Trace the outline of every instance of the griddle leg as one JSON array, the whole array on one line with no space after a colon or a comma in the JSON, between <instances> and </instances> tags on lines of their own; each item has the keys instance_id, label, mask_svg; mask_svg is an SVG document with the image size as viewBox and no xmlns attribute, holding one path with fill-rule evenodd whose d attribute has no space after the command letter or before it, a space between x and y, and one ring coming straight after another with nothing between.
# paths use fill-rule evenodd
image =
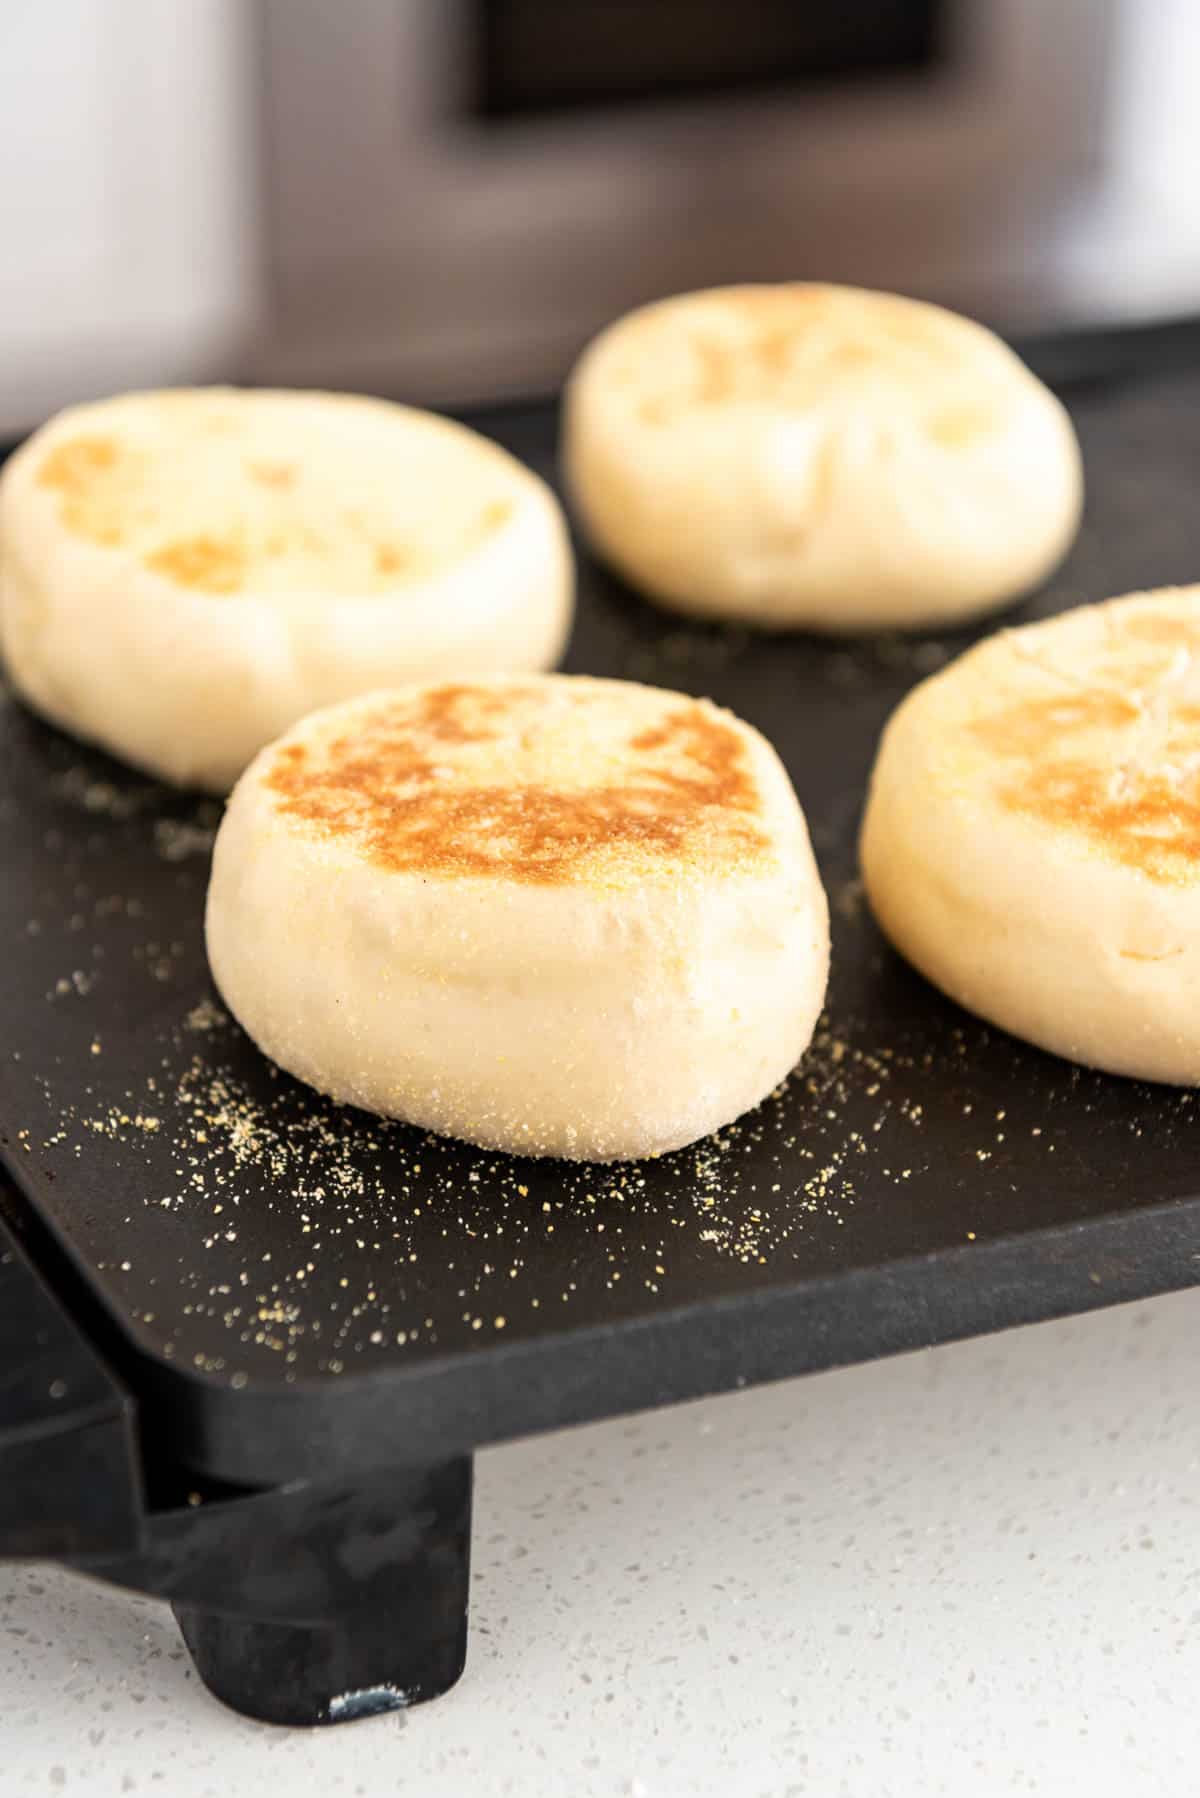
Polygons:
<instances>
[{"instance_id":1,"label":"griddle leg","mask_svg":"<svg viewBox=\"0 0 1200 1798\"><path fill-rule=\"evenodd\" d=\"M376 1529L347 1536L316 1520L310 1534L280 1545L282 1566L300 1555L313 1575L311 1555L331 1556L329 1590L335 1609L328 1621L303 1625L233 1616L189 1603L175 1603L175 1614L202 1681L218 1698L237 1711L262 1721L295 1726L336 1724L422 1702L445 1693L461 1676L466 1654L472 1476L472 1460L465 1456L407 1480L410 1530L405 1556L381 1563Z\"/></svg>"}]
</instances>

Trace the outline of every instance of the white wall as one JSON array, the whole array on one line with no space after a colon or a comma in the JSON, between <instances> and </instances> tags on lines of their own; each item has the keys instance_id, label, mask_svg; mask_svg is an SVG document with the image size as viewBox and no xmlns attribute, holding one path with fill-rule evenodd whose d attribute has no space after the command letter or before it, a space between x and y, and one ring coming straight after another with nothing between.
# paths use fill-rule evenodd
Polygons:
<instances>
[{"instance_id":1,"label":"white wall","mask_svg":"<svg viewBox=\"0 0 1200 1798\"><path fill-rule=\"evenodd\" d=\"M253 243L256 178L251 9L240 0L3 0L0 15L0 438L14 435L64 403L131 385L212 378L234 366L258 315L258 287Z\"/></svg>"},{"instance_id":2,"label":"white wall","mask_svg":"<svg viewBox=\"0 0 1200 1798\"><path fill-rule=\"evenodd\" d=\"M1104 177L1097 191L1079 205L1058 246L1057 275L1062 302L1070 311L1105 320L1153 317L1180 311L1200 312L1200 4L1195 0L1120 0L1106 110Z\"/></svg>"}]
</instances>

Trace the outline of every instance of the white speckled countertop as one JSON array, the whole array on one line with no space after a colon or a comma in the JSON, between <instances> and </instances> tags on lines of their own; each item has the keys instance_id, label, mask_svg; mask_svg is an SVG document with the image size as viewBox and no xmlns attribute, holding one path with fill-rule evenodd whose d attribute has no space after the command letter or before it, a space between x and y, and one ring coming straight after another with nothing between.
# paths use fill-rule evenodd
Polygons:
<instances>
[{"instance_id":1,"label":"white speckled countertop","mask_svg":"<svg viewBox=\"0 0 1200 1798\"><path fill-rule=\"evenodd\" d=\"M167 1608L40 1567L0 1566L0 1794L162 1792L165 1798L228 1798L269 1786L295 1798L465 1798L709 1798L934 1798L1087 1789L1088 1798L1172 1798L1200 1789L1200 1412L1195 1375L1200 1291L490 1451L478 1458L472 1636L466 1676L452 1694L427 1707L321 1732L285 1732L222 1711L194 1677Z\"/></svg>"}]
</instances>

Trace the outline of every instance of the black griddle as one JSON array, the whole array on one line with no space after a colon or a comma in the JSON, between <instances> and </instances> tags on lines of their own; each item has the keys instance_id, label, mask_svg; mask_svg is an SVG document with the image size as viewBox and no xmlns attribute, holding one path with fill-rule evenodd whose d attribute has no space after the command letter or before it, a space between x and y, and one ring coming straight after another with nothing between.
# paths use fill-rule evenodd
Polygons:
<instances>
[{"instance_id":1,"label":"black griddle","mask_svg":"<svg viewBox=\"0 0 1200 1798\"><path fill-rule=\"evenodd\" d=\"M707 694L760 726L780 749L804 805L831 901L835 958L827 1012L806 1063L759 1111L697 1147L628 1167L585 1167L492 1155L324 1102L265 1061L220 1007L206 971L200 924L217 804L159 787L0 701L0 943L0 1342L0 1553L44 1555L172 1599L205 1681L237 1708L285 1722L336 1721L444 1691L463 1665L472 1450L504 1438L1142 1296L1200 1279L1200 1164L1194 1095L1104 1077L1040 1054L954 1008L889 952L871 923L855 874L855 838L865 781L883 721L906 690L976 639L977 631L851 643L747 634L688 622L649 607L581 554L579 614L567 667ZM1005 621L1044 615L1087 599L1200 577L1200 336L1191 330L1041 346L1080 428L1088 476L1088 512L1080 542L1052 585ZM545 405L473 419L543 473L553 475L555 413Z\"/></svg>"}]
</instances>

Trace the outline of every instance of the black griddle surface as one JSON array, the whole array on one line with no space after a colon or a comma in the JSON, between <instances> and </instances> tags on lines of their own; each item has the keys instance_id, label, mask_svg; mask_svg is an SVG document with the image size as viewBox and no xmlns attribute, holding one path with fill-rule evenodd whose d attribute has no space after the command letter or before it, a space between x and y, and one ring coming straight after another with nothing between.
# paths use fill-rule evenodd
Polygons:
<instances>
[{"instance_id":1,"label":"black griddle surface","mask_svg":"<svg viewBox=\"0 0 1200 1798\"><path fill-rule=\"evenodd\" d=\"M127 1347L159 1426L194 1466L248 1481L397 1451L429 1452L1190 1283L1200 1276L1200 1185L1193 1095L1092 1075L1020 1045L948 1004L883 946L855 884L855 831L880 726L908 686L974 640L972 633L848 644L743 634L687 623L651 608L582 558L579 616L567 667L706 693L758 725L779 747L806 810L832 907L835 949L828 1011L808 1060L782 1091L720 1137L650 1163L589 1168L488 1154L326 1103L269 1065L219 1008L207 974L200 928L216 804L159 788L41 724L10 699L0 701L0 943L0 1148L23 1193L26 1225ZM1128 590L1200 578L1200 372L1085 385L1066 393L1082 436L1089 486L1085 530L1059 578L1014 620ZM550 408L497 414L485 426L543 472L552 473L554 418Z\"/></svg>"}]
</instances>

